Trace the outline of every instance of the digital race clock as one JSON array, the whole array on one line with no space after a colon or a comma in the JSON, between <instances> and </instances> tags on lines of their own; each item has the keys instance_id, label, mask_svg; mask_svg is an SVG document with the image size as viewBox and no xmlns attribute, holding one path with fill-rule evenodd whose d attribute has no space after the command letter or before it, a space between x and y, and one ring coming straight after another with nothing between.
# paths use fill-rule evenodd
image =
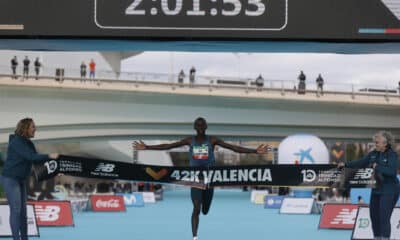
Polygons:
<instances>
[{"instance_id":1,"label":"digital race clock","mask_svg":"<svg viewBox=\"0 0 400 240\"><path fill-rule=\"evenodd\" d=\"M288 0L94 0L94 18L95 22L98 27L107 29L174 30L219 30L268 31L279 31L285 28L288 20Z\"/></svg>"}]
</instances>

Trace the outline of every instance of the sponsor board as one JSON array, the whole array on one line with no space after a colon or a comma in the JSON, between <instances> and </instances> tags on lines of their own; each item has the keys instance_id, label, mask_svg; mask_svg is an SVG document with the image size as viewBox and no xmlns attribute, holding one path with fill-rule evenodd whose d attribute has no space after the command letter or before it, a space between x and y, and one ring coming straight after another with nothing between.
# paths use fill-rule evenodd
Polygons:
<instances>
[{"instance_id":1,"label":"sponsor board","mask_svg":"<svg viewBox=\"0 0 400 240\"><path fill-rule=\"evenodd\" d=\"M154 192L142 192L143 199L144 203L156 203L156 201L155 197Z\"/></svg>"},{"instance_id":2,"label":"sponsor board","mask_svg":"<svg viewBox=\"0 0 400 240\"><path fill-rule=\"evenodd\" d=\"M124 200L122 196L112 195L91 195L90 198L90 202L92 210L93 211L98 211L115 212L126 211Z\"/></svg>"},{"instance_id":3,"label":"sponsor board","mask_svg":"<svg viewBox=\"0 0 400 240\"><path fill-rule=\"evenodd\" d=\"M260 194L262 194L264 196L269 194L269 191L267 190L252 190L251 193L250 197L250 201L253 203L255 203L256 199L256 196Z\"/></svg>"},{"instance_id":4,"label":"sponsor board","mask_svg":"<svg viewBox=\"0 0 400 240\"><path fill-rule=\"evenodd\" d=\"M12 237L11 230L9 222L10 211L9 210L9 205L5 204L0 204L0 237ZM27 212L28 232L28 236L31 237L40 237L40 235L36 219L34 208L32 204L27 204Z\"/></svg>"},{"instance_id":5,"label":"sponsor board","mask_svg":"<svg viewBox=\"0 0 400 240\"><path fill-rule=\"evenodd\" d=\"M72 212L71 203L68 201L32 201L31 204L33 204L35 210L37 223L38 226L74 226L73 216Z\"/></svg>"},{"instance_id":6,"label":"sponsor board","mask_svg":"<svg viewBox=\"0 0 400 240\"><path fill-rule=\"evenodd\" d=\"M369 212L369 206L359 206L356 218L355 223L352 234L352 240L372 240L374 239L372 230L372 226L370 217ZM391 218L391 235L390 240L400 240L400 208L396 207L393 211Z\"/></svg>"},{"instance_id":7,"label":"sponsor board","mask_svg":"<svg viewBox=\"0 0 400 240\"><path fill-rule=\"evenodd\" d=\"M266 194L259 193L257 194L256 194L254 203L257 204L264 204L264 201Z\"/></svg>"},{"instance_id":8,"label":"sponsor board","mask_svg":"<svg viewBox=\"0 0 400 240\"><path fill-rule=\"evenodd\" d=\"M320 219L319 228L323 228L344 229L353 229L355 222L358 210L359 205L355 204L324 204L322 212Z\"/></svg>"},{"instance_id":9,"label":"sponsor board","mask_svg":"<svg viewBox=\"0 0 400 240\"><path fill-rule=\"evenodd\" d=\"M142 193L138 192L130 194L117 194L123 197L124 201L126 207L143 207L145 203L143 197Z\"/></svg>"},{"instance_id":10,"label":"sponsor board","mask_svg":"<svg viewBox=\"0 0 400 240\"><path fill-rule=\"evenodd\" d=\"M286 197L282 196L278 196L276 195L270 196L272 195L266 195L264 201L264 208L277 209L279 209L281 207L283 200Z\"/></svg>"},{"instance_id":11,"label":"sponsor board","mask_svg":"<svg viewBox=\"0 0 400 240\"><path fill-rule=\"evenodd\" d=\"M312 198L291 198L285 197L287 198L284 198L280 209L280 213L283 214L311 214L313 209L314 203L314 199Z\"/></svg>"}]
</instances>

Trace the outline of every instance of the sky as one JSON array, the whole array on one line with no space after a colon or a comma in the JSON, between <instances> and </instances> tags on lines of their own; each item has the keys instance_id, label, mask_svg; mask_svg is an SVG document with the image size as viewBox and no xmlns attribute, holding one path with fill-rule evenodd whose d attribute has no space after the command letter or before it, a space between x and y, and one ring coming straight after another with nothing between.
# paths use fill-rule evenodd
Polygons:
<instances>
[{"instance_id":1,"label":"sky","mask_svg":"<svg viewBox=\"0 0 400 240\"><path fill-rule=\"evenodd\" d=\"M140 55L134 57L123 61L122 66L122 71L137 71L170 73L172 68L174 73L178 73L182 68L187 74L191 66L195 66L197 73L201 75L224 76L247 78L255 78L260 74L266 79L286 80L291 81L296 80L300 70L303 70L307 77L307 82L314 83L319 73L321 73L327 85L332 84L339 85L352 83L358 85L378 86L383 87L387 85L390 88L396 88L400 79L400 54L363 54L359 55L331 54L291 53L217 53L213 52L209 53L191 52L145 52Z\"/></svg>"}]
</instances>

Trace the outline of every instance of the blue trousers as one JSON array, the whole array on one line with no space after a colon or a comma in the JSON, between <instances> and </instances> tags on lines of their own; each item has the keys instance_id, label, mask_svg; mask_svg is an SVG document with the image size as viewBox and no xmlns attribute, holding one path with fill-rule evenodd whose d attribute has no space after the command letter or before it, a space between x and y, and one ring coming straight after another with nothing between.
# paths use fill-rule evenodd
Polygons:
<instances>
[{"instance_id":1,"label":"blue trousers","mask_svg":"<svg viewBox=\"0 0 400 240\"><path fill-rule=\"evenodd\" d=\"M14 240L28 240L27 231L28 228L27 223L27 209L26 205L27 199L26 182L23 180L19 180L7 177L2 176L2 181L10 209L10 218L9 220L12 234Z\"/></svg>"},{"instance_id":2,"label":"blue trousers","mask_svg":"<svg viewBox=\"0 0 400 240\"><path fill-rule=\"evenodd\" d=\"M370 215L374 237L381 237L390 238L391 230L391 226L390 221L393 210L399 197L399 194L387 194L383 195L379 194L371 194L370 205Z\"/></svg>"}]
</instances>

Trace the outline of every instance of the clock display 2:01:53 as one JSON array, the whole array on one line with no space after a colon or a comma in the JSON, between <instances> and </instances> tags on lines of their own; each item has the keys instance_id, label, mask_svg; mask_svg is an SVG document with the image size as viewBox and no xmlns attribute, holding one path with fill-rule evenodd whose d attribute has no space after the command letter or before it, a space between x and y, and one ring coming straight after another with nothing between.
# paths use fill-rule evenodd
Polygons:
<instances>
[{"instance_id":1,"label":"clock display 2:01:53","mask_svg":"<svg viewBox=\"0 0 400 240\"><path fill-rule=\"evenodd\" d=\"M263 15L266 11L266 0L208 0L211 4L207 5L212 5L212 3L223 3L221 4L215 4L215 7L211 7L208 11L200 5L207 0L151 0L153 2L160 1L161 5L158 7L151 7L150 9L146 9L142 3L149 0L133 0L125 10L125 15L139 15L143 16L148 15L154 15L163 14L167 16L174 16L183 14L187 16L206 16L208 12L212 16L237 16L244 10L245 16L253 16L255 17ZM183 4L190 4L190 6L185 6L185 11ZM246 4L242 4L242 1L246 1ZM242 9L246 5L246 9Z\"/></svg>"}]
</instances>

